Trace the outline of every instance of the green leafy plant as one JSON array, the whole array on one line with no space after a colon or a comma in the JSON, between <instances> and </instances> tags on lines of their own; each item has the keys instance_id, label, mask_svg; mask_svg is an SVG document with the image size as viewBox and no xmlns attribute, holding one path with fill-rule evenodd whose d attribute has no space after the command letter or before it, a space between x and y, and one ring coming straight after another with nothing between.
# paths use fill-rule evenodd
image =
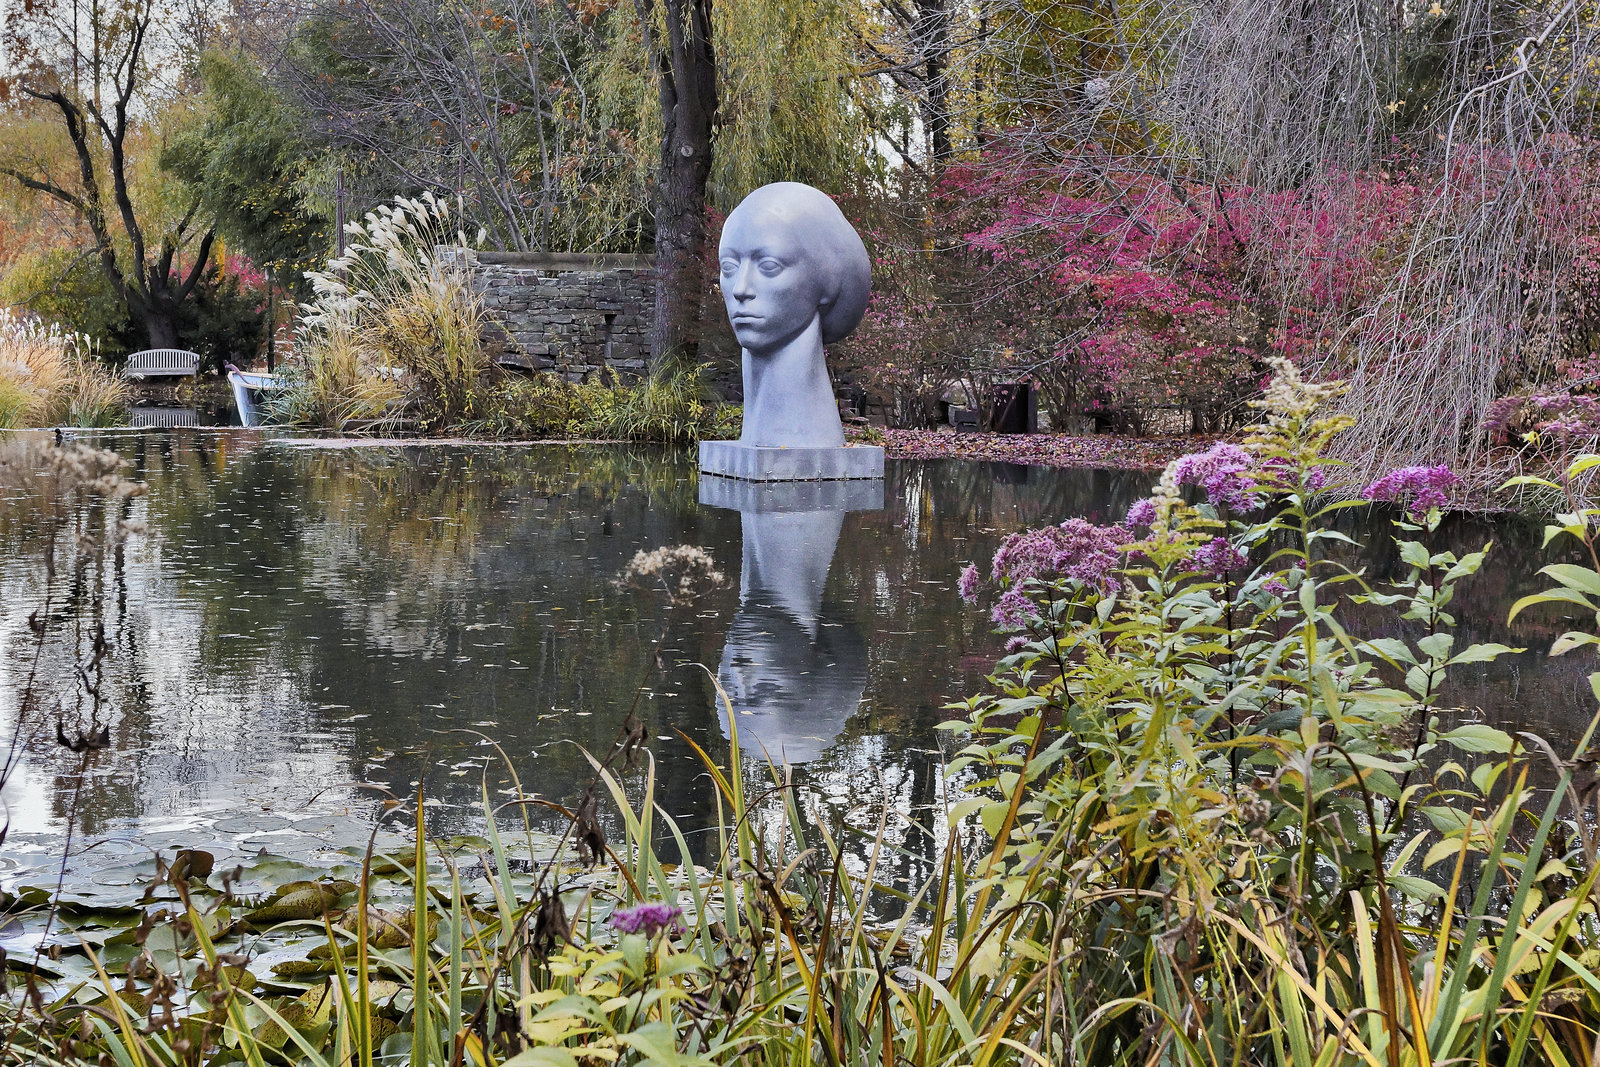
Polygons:
<instances>
[{"instance_id":1,"label":"green leafy plant","mask_svg":"<svg viewBox=\"0 0 1600 1067\"><path fill-rule=\"evenodd\" d=\"M1123 530L1071 528L1016 537L996 556L997 620L1018 632L997 692L967 705L980 738L957 757L979 794L957 808L978 818L995 844L973 872L973 913L991 916L1010 986L1040 990L1015 1007L1033 1044L1056 1062L1296 1063L1586 1062L1595 975L1580 947L1595 937L1593 839L1564 761L1553 760L1562 783L1547 802L1529 787L1534 764L1549 751L1479 723L1445 729L1436 703L1447 670L1507 652L1502 645L1456 646L1449 609L1455 584L1478 570L1489 549L1461 557L1427 547L1441 513L1420 491L1397 526L1406 575L1387 590L1373 589L1329 553L1342 538L1326 521L1353 501L1323 496L1337 470L1326 451L1350 420L1317 414L1336 389L1306 385L1284 364L1263 402L1269 416L1244 443L1177 460ZM1414 640L1360 638L1340 621L1348 600L1386 606L1423 633ZM1187 503L1184 484L1202 485L1207 501Z\"/></svg>"},{"instance_id":2,"label":"green leafy plant","mask_svg":"<svg viewBox=\"0 0 1600 1067\"><path fill-rule=\"evenodd\" d=\"M699 439L715 426L718 402L709 388L700 367L669 361L638 382L614 389L609 403L596 405L578 424L590 436L670 443L691 443Z\"/></svg>"}]
</instances>

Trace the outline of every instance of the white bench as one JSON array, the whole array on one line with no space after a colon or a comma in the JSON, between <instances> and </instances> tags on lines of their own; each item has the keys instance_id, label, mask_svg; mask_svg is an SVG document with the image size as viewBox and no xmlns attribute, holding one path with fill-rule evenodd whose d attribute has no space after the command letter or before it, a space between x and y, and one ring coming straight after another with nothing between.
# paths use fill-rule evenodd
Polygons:
<instances>
[{"instance_id":1,"label":"white bench","mask_svg":"<svg viewBox=\"0 0 1600 1067\"><path fill-rule=\"evenodd\" d=\"M197 353L180 349L162 348L135 352L128 357L125 372L129 378L140 379L151 377L192 377L196 375L201 358Z\"/></svg>"}]
</instances>

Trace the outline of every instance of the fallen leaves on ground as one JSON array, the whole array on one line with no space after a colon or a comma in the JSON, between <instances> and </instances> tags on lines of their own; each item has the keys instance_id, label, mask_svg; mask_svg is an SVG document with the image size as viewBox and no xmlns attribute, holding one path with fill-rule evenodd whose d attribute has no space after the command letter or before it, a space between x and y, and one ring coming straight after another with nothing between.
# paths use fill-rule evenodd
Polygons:
<instances>
[{"instance_id":1,"label":"fallen leaves on ground","mask_svg":"<svg viewBox=\"0 0 1600 1067\"><path fill-rule=\"evenodd\" d=\"M1059 467L1087 467L1140 469L1158 469L1184 453L1202 451L1221 438L1211 435L1136 437L1106 434L1091 435L1009 434L937 430L886 429L887 456L897 459L953 458Z\"/></svg>"}]
</instances>

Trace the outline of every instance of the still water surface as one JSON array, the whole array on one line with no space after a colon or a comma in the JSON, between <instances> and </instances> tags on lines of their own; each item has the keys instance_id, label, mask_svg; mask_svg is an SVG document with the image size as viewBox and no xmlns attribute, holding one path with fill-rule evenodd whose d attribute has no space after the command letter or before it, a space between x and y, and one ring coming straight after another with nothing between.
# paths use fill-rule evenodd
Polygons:
<instances>
[{"instance_id":1,"label":"still water surface","mask_svg":"<svg viewBox=\"0 0 1600 1067\"><path fill-rule=\"evenodd\" d=\"M483 768L503 787L502 751L527 791L571 804L591 777L581 750L606 751L635 701L658 765L658 797L691 833L710 824L715 800L689 741L723 759L729 730L711 679L722 679L746 742L786 755L811 793L844 818L886 805L902 820L941 802L942 705L978 690L1000 647L983 614L954 595L955 578L967 561L987 561L1006 533L1075 516L1111 522L1152 485L1153 473L1032 468L951 460L889 462L882 500L746 502L749 513L704 503L688 453L604 446L338 446L242 431L180 430L107 436L150 488L129 513L147 527L103 573L84 574L78 597L103 597L112 744L77 778L77 758L54 744L54 720L32 731L7 797L11 831L0 859L0 879L58 858L68 824L87 851L79 877L104 860L193 844L304 853L344 838L390 794L424 794L435 833L469 832L481 823ZM1528 646L1526 652L1463 670L1451 696L1493 722L1570 741L1588 721L1588 661L1545 658L1562 618L1534 613L1504 626L1509 602L1538 585L1539 523L1452 517L1441 536L1464 551L1497 541L1490 565L1455 601L1462 638ZM26 529L0 533L0 714L9 737L19 681L31 664L27 618L42 594L42 566ZM635 552L681 543L704 548L730 582L669 614L663 597L614 584ZM1398 571L1383 516L1346 512L1369 547L1360 563L1377 579ZM77 714L70 660L46 662L70 732ZM1369 633L1400 632L1393 619L1368 618Z\"/></svg>"}]
</instances>

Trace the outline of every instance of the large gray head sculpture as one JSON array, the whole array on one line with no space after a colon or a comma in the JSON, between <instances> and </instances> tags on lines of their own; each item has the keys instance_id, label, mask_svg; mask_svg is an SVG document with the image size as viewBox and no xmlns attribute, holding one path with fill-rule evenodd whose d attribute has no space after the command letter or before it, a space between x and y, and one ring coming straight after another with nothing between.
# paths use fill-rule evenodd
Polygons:
<instances>
[{"instance_id":1,"label":"large gray head sculpture","mask_svg":"<svg viewBox=\"0 0 1600 1067\"><path fill-rule=\"evenodd\" d=\"M776 447L835 447L843 444L843 431L823 355L823 345L843 339L861 322L870 294L870 263L862 240L829 196L802 183L782 182L761 187L748 195L726 219L719 248L721 285L731 326L743 350L744 430L740 440L749 445Z\"/></svg>"}]
</instances>

